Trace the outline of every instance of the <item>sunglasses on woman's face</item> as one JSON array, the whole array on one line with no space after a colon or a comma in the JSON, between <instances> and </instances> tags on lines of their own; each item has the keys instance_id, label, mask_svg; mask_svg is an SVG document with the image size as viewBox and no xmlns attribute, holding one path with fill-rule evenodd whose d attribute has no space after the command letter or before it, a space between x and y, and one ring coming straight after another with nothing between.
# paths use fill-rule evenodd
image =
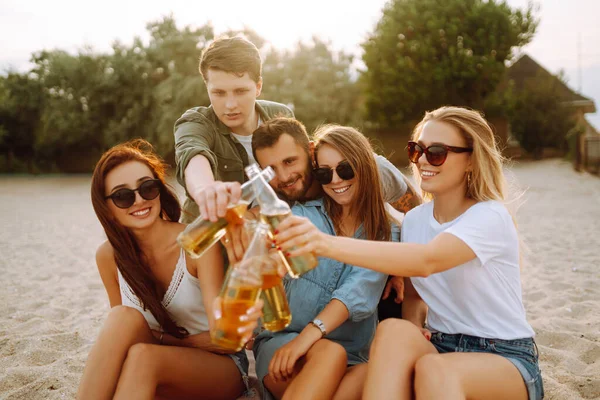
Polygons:
<instances>
[{"instance_id":1,"label":"sunglasses on woman's face","mask_svg":"<svg viewBox=\"0 0 600 400\"><path fill-rule=\"evenodd\" d=\"M124 209L130 207L135 203L136 197L135 192L137 191L144 200L153 200L160 194L161 182L158 178L144 181L137 189L121 188L110 195L105 197L105 200L111 198L116 207Z\"/></svg>"},{"instance_id":2,"label":"sunglasses on woman's face","mask_svg":"<svg viewBox=\"0 0 600 400\"><path fill-rule=\"evenodd\" d=\"M425 148L415 142L410 141L408 144L407 148L409 160L413 163L417 163L421 156L425 153L427 161L433 166L441 166L446 160L448 152L461 153L468 152L472 152L473 148L458 147L441 144L435 144Z\"/></svg>"},{"instance_id":3,"label":"sunglasses on woman's face","mask_svg":"<svg viewBox=\"0 0 600 400\"><path fill-rule=\"evenodd\" d=\"M333 168L320 167L320 168L313 169L313 174L315 178L321 185L325 185L331 183L333 176ZM353 170L351 166L348 161L341 161L335 168L336 173L340 178L344 180L348 180L353 179L355 175Z\"/></svg>"}]
</instances>

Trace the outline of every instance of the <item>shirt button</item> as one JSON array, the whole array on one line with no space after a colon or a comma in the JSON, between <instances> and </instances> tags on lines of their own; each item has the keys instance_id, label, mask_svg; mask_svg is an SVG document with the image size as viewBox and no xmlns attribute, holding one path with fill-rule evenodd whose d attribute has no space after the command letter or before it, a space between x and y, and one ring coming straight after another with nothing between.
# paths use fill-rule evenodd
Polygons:
<instances>
[{"instance_id":1,"label":"shirt button","mask_svg":"<svg viewBox=\"0 0 600 400\"><path fill-rule=\"evenodd\" d=\"M226 165L224 165L224 169L227 169L229 167Z\"/></svg>"},{"instance_id":2,"label":"shirt button","mask_svg":"<svg viewBox=\"0 0 600 400\"><path fill-rule=\"evenodd\" d=\"M329 293L331 293L335 290L331 287L329 288L328 289Z\"/></svg>"}]
</instances>

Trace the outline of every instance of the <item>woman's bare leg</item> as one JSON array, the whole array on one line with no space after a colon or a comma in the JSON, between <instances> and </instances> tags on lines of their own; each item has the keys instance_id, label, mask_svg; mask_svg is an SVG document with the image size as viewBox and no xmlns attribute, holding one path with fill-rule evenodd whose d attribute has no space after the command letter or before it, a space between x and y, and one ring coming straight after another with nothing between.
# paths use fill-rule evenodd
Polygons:
<instances>
[{"instance_id":1,"label":"woman's bare leg","mask_svg":"<svg viewBox=\"0 0 600 400\"><path fill-rule=\"evenodd\" d=\"M333 398L335 400L361 400L367 373L367 363L355 365L347 368L346 372Z\"/></svg>"},{"instance_id":2,"label":"woman's bare leg","mask_svg":"<svg viewBox=\"0 0 600 400\"><path fill-rule=\"evenodd\" d=\"M385 320L379 324L371 349L367 375L362 399L369 400L376 400L397 399L408 400L412 398L412 387L415 364L421 357L427 354L438 354L434 346L426 339L415 325L407 321L393 318Z\"/></svg>"},{"instance_id":3,"label":"woman's bare leg","mask_svg":"<svg viewBox=\"0 0 600 400\"><path fill-rule=\"evenodd\" d=\"M527 389L521 375L516 367L508 360L498 355L485 353L447 353L445 354L429 354L422 357L416 362L414 386L417 399L486 399L494 400L507 399L523 400L527 399Z\"/></svg>"},{"instance_id":4,"label":"woman's bare leg","mask_svg":"<svg viewBox=\"0 0 600 400\"><path fill-rule=\"evenodd\" d=\"M89 354L77 394L77 399L112 399L114 394L122 367L130 347L137 343L151 343L155 340L143 315L138 311L132 308L124 306L116 306L111 309L96 341Z\"/></svg>"},{"instance_id":5,"label":"woman's bare leg","mask_svg":"<svg viewBox=\"0 0 600 400\"><path fill-rule=\"evenodd\" d=\"M297 363L296 371L292 378L285 382L275 382L268 374L264 379L264 383L266 387L274 396L286 400L303 399L328 399L332 398L336 391L339 384L343 377L346 370L347 358L345 350L342 346L326 339L321 339L313 345L304 358Z\"/></svg>"},{"instance_id":6,"label":"woman's bare leg","mask_svg":"<svg viewBox=\"0 0 600 400\"><path fill-rule=\"evenodd\" d=\"M129 351L118 384L114 399L144 399L153 400L157 394L160 398L187 399L234 399L241 395L245 388L241 375L235 363L229 356L219 355L195 348L156 345L150 344L135 344Z\"/></svg>"}]
</instances>

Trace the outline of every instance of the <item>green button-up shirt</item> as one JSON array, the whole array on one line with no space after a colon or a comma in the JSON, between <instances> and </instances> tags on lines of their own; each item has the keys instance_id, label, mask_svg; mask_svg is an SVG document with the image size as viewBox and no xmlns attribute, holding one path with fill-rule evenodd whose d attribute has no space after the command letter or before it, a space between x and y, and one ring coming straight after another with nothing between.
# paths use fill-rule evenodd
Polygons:
<instances>
[{"instance_id":1,"label":"green button-up shirt","mask_svg":"<svg viewBox=\"0 0 600 400\"><path fill-rule=\"evenodd\" d=\"M182 222L188 223L194 220L199 213L196 203L191 199L185 184L185 170L190 160L195 156L200 154L206 157L210 163L214 179L220 181L236 181L242 183L246 180L243 168L249 164L248 156L243 146L231 133L229 128L219 120L213 109L209 107L196 107L188 110L176 121L174 129L175 143L176 177L178 181L186 190L186 199L183 207ZM276 117L294 117L293 112L283 104L261 100L256 100L256 110L263 122Z\"/></svg>"}]
</instances>

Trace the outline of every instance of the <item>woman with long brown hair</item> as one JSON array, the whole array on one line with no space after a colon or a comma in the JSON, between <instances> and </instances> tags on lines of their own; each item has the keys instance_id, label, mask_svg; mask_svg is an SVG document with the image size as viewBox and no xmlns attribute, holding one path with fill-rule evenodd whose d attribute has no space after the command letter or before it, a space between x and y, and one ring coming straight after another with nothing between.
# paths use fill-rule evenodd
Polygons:
<instances>
[{"instance_id":1,"label":"woman with long brown hair","mask_svg":"<svg viewBox=\"0 0 600 400\"><path fill-rule=\"evenodd\" d=\"M298 399L359 399L365 375L369 348L377 323L377 305L386 282L386 275L329 259L320 258L318 267L294 280L288 278L285 282L286 292L293 317L290 325L281 332L263 332L256 338L254 346L257 375L266 388L265 393L277 398ZM372 149L367 138L355 129L336 125L327 125L318 129L314 136L315 141L314 156L315 161L314 178L322 185L325 196L291 207L294 214L306 217L322 231L334 235L382 241L399 240L397 225L392 228L380 188L380 177ZM296 129L292 123L288 129Z\"/></svg>"},{"instance_id":2,"label":"woman with long brown hair","mask_svg":"<svg viewBox=\"0 0 600 400\"><path fill-rule=\"evenodd\" d=\"M407 298L403 305L403 320L391 319L380 323L372 348L363 399L521 399L538 400L545 397L533 329L527 321L521 291L519 240L516 225L506 206L506 185L501 157L490 124L476 111L458 107L442 107L426 114L417 126L407 147L409 159L414 165L415 177L430 201L407 212L403 223L401 243L385 243L328 236L305 218L291 217L280 223L276 242L293 256L308 252L365 267L375 271L408 277Z\"/></svg>"},{"instance_id":3,"label":"woman with long brown hair","mask_svg":"<svg viewBox=\"0 0 600 400\"><path fill-rule=\"evenodd\" d=\"M176 195L165 183L165 165L145 140L135 140L114 147L107 151L97 164L92 179L91 194L94 210L108 238L97 250L96 259L100 275L108 295L111 310L89 355L78 392L78 399L120 399L189 398L234 399L243 393L247 382L247 360L243 352L231 354L211 344L209 330L214 324L212 309L223 280L223 259L217 245L198 260L190 259L179 247L175 239L185 226L178 222L181 211ZM255 325L255 321L242 328L250 334ZM260 315L253 310L252 315Z\"/></svg>"}]
</instances>

